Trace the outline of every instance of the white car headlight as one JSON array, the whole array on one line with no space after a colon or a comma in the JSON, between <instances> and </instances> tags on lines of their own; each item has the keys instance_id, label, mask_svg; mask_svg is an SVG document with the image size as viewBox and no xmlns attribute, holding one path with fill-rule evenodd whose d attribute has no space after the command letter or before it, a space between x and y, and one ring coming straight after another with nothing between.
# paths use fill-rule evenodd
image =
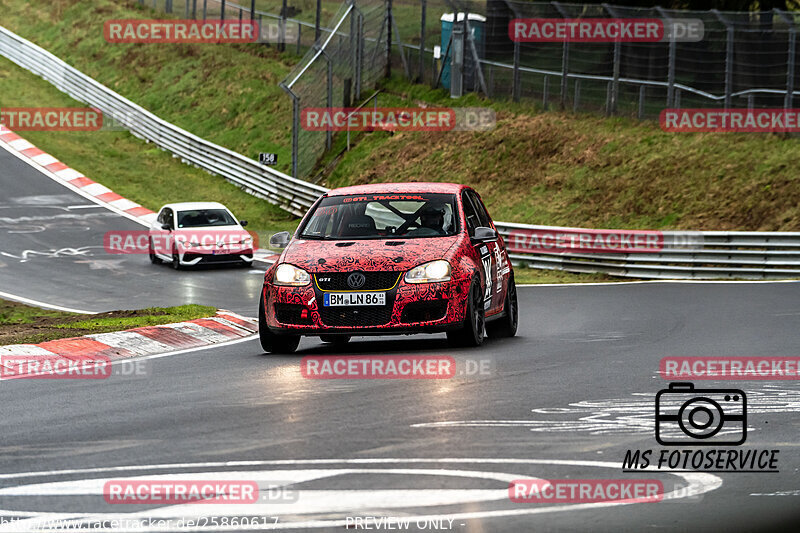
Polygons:
<instances>
[{"instance_id":1,"label":"white car headlight","mask_svg":"<svg viewBox=\"0 0 800 533\"><path fill-rule=\"evenodd\" d=\"M252 237L248 237L243 239L238 243L244 245L248 245L252 244L253 240Z\"/></svg>"},{"instance_id":2,"label":"white car headlight","mask_svg":"<svg viewBox=\"0 0 800 533\"><path fill-rule=\"evenodd\" d=\"M449 281L451 278L451 266L446 260L436 260L415 267L406 273L404 280L408 283L424 283Z\"/></svg>"},{"instance_id":3,"label":"white car headlight","mask_svg":"<svg viewBox=\"0 0 800 533\"><path fill-rule=\"evenodd\" d=\"M277 267L274 277L274 281L275 285L292 286L302 286L310 283L310 275L304 270L287 263L283 263Z\"/></svg>"}]
</instances>

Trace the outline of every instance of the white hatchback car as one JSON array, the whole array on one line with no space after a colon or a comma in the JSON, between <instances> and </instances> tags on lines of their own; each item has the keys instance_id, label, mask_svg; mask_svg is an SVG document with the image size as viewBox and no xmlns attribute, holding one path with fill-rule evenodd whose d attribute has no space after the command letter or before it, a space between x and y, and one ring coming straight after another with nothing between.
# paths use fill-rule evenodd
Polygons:
<instances>
[{"instance_id":1,"label":"white hatchback car","mask_svg":"<svg viewBox=\"0 0 800 533\"><path fill-rule=\"evenodd\" d=\"M187 202L168 204L162 207L149 231L149 254L151 262L155 264L163 261L171 263L174 269L201 264L237 263L247 266L252 265L254 249L253 237L244 228L248 221L238 221L224 205L216 202Z\"/></svg>"}]
</instances>

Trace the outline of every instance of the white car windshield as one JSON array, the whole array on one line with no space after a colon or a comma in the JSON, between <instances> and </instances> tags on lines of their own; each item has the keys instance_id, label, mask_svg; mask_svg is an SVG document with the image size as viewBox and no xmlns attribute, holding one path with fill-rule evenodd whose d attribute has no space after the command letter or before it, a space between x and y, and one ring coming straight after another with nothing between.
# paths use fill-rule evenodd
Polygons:
<instances>
[{"instance_id":1,"label":"white car windshield","mask_svg":"<svg viewBox=\"0 0 800 533\"><path fill-rule=\"evenodd\" d=\"M237 221L224 209L201 209L197 210L180 211L178 214L178 228L185 228L208 227L219 226L236 225Z\"/></svg>"}]
</instances>

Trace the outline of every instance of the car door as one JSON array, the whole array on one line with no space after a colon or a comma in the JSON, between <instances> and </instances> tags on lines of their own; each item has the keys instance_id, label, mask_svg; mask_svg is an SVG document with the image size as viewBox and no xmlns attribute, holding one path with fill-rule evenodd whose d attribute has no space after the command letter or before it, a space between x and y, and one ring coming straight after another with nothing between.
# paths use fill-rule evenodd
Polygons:
<instances>
[{"instance_id":1,"label":"car door","mask_svg":"<svg viewBox=\"0 0 800 533\"><path fill-rule=\"evenodd\" d=\"M505 292L507 288L508 276L511 270L506 249L503 239L498 234L498 238L493 242L492 252L493 262L492 268L494 289L491 297L492 301L491 308L499 312L502 308L505 298ZM488 212L479 195L474 191L470 190L468 193L474 204L477 214L482 226L489 227L496 230L492 220Z\"/></svg>"},{"instance_id":2,"label":"car door","mask_svg":"<svg viewBox=\"0 0 800 533\"><path fill-rule=\"evenodd\" d=\"M484 309L488 316L498 308L497 287L498 270L495 255L497 244L496 240L472 243L481 264L484 284ZM462 200L466 225L470 238L474 237L476 228L482 226L492 228L491 221L476 194L472 190L467 190L462 193Z\"/></svg>"}]
</instances>

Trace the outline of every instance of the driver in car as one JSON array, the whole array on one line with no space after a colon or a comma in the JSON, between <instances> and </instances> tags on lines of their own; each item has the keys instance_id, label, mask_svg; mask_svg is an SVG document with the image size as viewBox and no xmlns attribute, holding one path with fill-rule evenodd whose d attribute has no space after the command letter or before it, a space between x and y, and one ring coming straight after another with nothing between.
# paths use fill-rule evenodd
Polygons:
<instances>
[{"instance_id":1,"label":"driver in car","mask_svg":"<svg viewBox=\"0 0 800 533\"><path fill-rule=\"evenodd\" d=\"M444 228L445 216L445 212L442 206L438 205L428 205L421 211L419 216L420 224L416 230L410 233L417 236L440 236L446 233Z\"/></svg>"}]
</instances>

